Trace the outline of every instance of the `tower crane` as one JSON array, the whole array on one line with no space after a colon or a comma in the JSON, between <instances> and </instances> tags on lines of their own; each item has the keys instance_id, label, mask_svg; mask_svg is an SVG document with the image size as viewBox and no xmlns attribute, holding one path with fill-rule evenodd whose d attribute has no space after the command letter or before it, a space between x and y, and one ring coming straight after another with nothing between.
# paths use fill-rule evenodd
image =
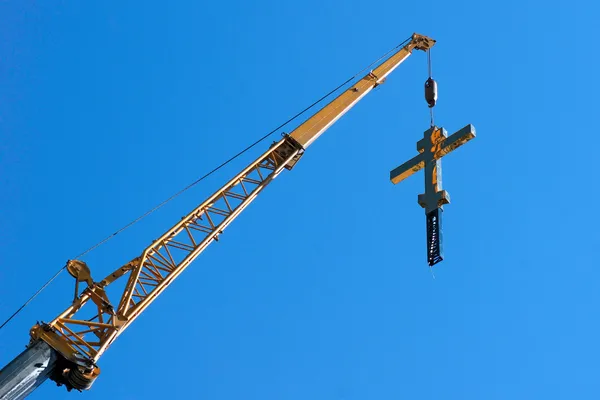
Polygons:
<instances>
[{"instance_id":1,"label":"tower crane","mask_svg":"<svg viewBox=\"0 0 600 400\"><path fill-rule=\"evenodd\" d=\"M306 150L333 124L376 87L382 84L391 73L416 50L428 51L435 43L434 39L414 33L406 43L363 77L288 134L283 134L281 139L271 144L267 150L143 250L139 256L121 266L100 280L93 279L90 269L82 260L69 260L66 269L75 279L75 296L71 304L48 323L39 322L30 329L30 340L25 350L0 371L0 400L23 399L48 379L69 390L83 391L89 389L100 374L99 360L111 345L210 244L218 240L228 226L247 208L274 179L297 164ZM117 281L126 282L119 298L109 298L105 289Z\"/></svg>"}]
</instances>

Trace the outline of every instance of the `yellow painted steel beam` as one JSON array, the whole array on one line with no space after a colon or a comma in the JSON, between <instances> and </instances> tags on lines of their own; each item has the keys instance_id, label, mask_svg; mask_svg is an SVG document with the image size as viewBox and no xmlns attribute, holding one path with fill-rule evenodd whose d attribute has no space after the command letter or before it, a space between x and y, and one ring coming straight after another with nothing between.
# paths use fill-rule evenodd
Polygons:
<instances>
[{"instance_id":1,"label":"yellow painted steel beam","mask_svg":"<svg viewBox=\"0 0 600 400\"><path fill-rule=\"evenodd\" d=\"M37 325L32 328L31 335L33 339L43 339L71 362L78 362L83 358L95 363L112 342L131 324L174 279L178 277L209 244L218 239L225 229L257 196L268 184L302 154L303 150L287 135L243 170L145 249L141 255L110 274L104 279L87 287L72 305L47 325ZM120 301L116 308L109 302L105 290L107 286L127 274L128 279ZM79 314L90 315L90 311L95 315L90 319L82 319ZM88 267L79 265L80 270Z\"/></svg>"},{"instance_id":2,"label":"yellow painted steel beam","mask_svg":"<svg viewBox=\"0 0 600 400\"><path fill-rule=\"evenodd\" d=\"M425 50L430 49L435 44L435 40L419 34L414 34L408 43L390 56L374 69L367 74L359 81L332 101L289 134L295 139L305 148L310 145L333 124L373 89L384 82L388 75L396 69L407 57L411 55L414 49Z\"/></svg>"}]
</instances>

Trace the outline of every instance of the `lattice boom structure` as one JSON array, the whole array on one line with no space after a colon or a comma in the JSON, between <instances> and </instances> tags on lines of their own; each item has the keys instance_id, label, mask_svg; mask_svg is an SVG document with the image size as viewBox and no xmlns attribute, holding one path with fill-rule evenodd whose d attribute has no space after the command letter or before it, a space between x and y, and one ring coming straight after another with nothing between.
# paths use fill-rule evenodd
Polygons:
<instances>
[{"instance_id":1,"label":"lattice boom structure","mask_svg":"<svg viewBox=\"0 0 600 400\"><path fill-rule=\"evenodd\" d=\"M89 280L89 285L69 308L48 324L37 324L31 331L33 337L42 338L54 347L59 347L62 354L69 354L71 361L82 363L95 362L107 348L146 307L211 243L218 240L219 236L238 214L244 210L269 183L285 169L290 169L303 153L302 147L289 136L285 136L265 153L241 172L144 250L142 254L97 283ZM117 308L110 302L105 291L106 286L125 276L129 276ZM87 303L95 304L94 315L89 319L78 318ZM87 267L77 260L70 270L81 271Z\"/></svg>"}]
</instances>

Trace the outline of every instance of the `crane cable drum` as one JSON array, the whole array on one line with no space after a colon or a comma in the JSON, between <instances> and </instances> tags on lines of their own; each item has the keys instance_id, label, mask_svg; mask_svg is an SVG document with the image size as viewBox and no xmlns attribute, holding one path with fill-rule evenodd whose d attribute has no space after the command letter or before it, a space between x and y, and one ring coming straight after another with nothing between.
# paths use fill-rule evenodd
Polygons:
<instances>
[{"instance_id":1,"label":"crane cable drum","mask_svg":"<svg viewBox=\"0 0 600 400\"><path fill-rule=\"evenodd\" d=\"M347 85L397 49L404 46L413 38L409 37L402 42L394 47L346 80L311 104L265 135L233 156L179 191L113 233L95 244L75 257L75 260L84 256L104 244L117 235L135 224L162 207L191 188L221 169L265 140L281 129L297 119L311 109ZM10 316L0 325L0 331L28 305L62 273L70 263L67 261L66 265L62 267L32 295Z\"/></svg>"}]
</instances>

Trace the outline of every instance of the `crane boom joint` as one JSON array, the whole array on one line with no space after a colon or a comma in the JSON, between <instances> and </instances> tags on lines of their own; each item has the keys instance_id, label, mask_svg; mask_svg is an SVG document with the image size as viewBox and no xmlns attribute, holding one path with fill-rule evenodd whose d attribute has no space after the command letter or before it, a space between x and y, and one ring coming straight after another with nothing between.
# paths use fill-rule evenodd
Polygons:
<instances>
[{"instance_id":1,"label":"crane boom joint","mask_svg":"<svg viewBox=\"0 0 600 400\"><path fill-rule=\"evenodd\" d=\"M286 133L282 133L284 143L279 145L275 150L274 154L276 161L281 162L288 159L292 154L296 153L296 155L292 157L290 161L285 164L285 168L288 170L292 169L304 153L304 147L294 138L290 135ZM279 142L273 142L272 147L278 146Z\"/></svg>"}]
</instances>

